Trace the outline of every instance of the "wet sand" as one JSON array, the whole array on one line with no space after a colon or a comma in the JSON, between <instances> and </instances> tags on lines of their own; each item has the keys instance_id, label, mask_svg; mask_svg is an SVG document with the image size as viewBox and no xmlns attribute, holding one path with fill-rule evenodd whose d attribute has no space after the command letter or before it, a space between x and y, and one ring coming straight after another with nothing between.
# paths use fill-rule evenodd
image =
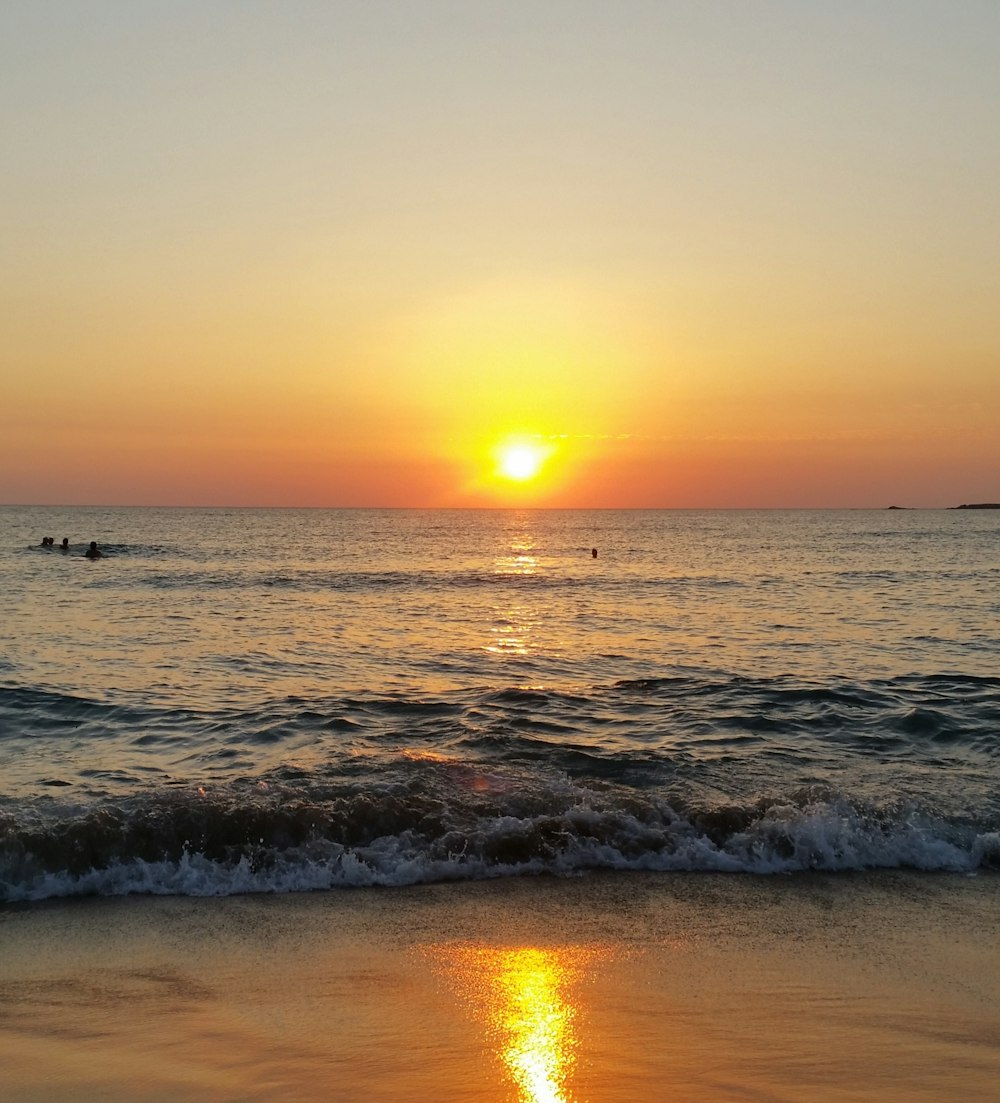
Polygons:
<instances>
[{"instance_id":1,"label":"wet sand","mask_svg":"<svg viewBox=\"0 0 1000 1103\"><path fill-rule=\"evenodd\" d=\"M603 875L567 880L544 878L274 897L90 899L0 908L0 1095L10 1103L195 1101L531 1101L592 1103L764 1101L929 1103L995 1101L1000 1080L1000 876L884 874L831 876Z\"/></svg>"}]
</instances>

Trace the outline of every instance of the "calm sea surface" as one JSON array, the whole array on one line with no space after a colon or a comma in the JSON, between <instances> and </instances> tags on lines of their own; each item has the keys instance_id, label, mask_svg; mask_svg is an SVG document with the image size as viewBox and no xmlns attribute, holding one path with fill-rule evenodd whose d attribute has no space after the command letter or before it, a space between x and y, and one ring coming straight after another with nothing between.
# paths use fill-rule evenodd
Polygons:
<instances>
[{"instance_id":1,"label":"calm sea surface","mask_svg":"<svg viewBox=\"0 0 1000 1103\"><path fill-rule=\"evenodd\" d=\"M0 901L80 893L224 893L304 889L595 869L770 871L907 867L964 871L1000 866L1000 511L453 511L69 509L0 508ZM69 553L37 546L46 535L71 540ZM107 557L91 563L82 554L93 538Z\"/></svg>"}]
</instances>

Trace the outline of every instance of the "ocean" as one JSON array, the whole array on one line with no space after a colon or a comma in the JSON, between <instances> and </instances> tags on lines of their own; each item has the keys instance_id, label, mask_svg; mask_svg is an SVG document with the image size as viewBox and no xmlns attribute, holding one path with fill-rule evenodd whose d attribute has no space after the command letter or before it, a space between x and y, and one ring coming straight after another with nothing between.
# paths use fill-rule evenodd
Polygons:
<instances>
[{"instance_id":1,"label":"ocean","mask_svg":"<svg viewBox=\"0 0 1000 1103\"><path fill-rule=\"evenodd\" d=\"M1000 866L1000 511L465 511L3 507L0 511L0 902L80 895L221 896L613 870L744 873L907 869L970 874ZM43 535L69 539L69 551L40 547ZM92 539L105 554L94 562L83 555Z\"/></svg>"}]
</instances>

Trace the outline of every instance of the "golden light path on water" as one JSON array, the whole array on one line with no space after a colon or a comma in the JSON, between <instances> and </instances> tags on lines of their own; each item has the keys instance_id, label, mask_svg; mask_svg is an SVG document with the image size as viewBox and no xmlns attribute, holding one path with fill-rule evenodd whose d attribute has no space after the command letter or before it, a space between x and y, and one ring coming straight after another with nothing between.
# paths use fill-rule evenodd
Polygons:
<instances>
[{"instance_id":1,"label":"golden light path on water","mask_svg":"<svg viewBox=\"0 0 1000 1103\"><path fill-rule=\"evenodd\" d=\"M578 948L502 948L479 946L443 946L431 951L486 1028L492 1050L515 1086L520 1103L573 1103L568 1084L578 1046L577 1026L578 1010L574 1003L572 990L591 952Z\"/></svg>"},{"instance_id":2,"label":"golden light path on water","mask_svg":"<svg viewBox=\"0 0 1000 1103\"><path fill-rule=\"evenodd\" d=\"M533 635L536 622L522 601L494 605L494 631L484 650L494 654L526 656L534 651ZM529 535L523 534L512 539L509 553L494 558L494 574L507 576L533 576L540 571L540 560L535 554L534 543Z\"/></svg>"}]
</instances>

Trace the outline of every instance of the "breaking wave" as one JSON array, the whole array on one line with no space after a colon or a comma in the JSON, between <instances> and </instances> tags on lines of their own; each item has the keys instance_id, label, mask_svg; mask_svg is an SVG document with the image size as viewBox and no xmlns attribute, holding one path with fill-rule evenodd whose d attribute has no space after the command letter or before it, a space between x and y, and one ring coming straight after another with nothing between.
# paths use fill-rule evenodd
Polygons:
<instances>
[{"instance_id":1,"label":"breaking wave","mask_svg":"<svg viewBox=\"0 0 1000 1103\"><path fill-rule=\"evenodd\" d=\"M448 785L383 787L379 792L298 789L260 781L254 790L165 794L82 810L29 808L0 814L0 899L10 902L74 895L173 894L196 896L298 891L372 885L395 886L529 874L573 875L595 870L702 871L763 874L905 868L966 873L1000 867L1000 823L943 818L909 803L875 807L823 790L810 790L743 803L699 804L575 786L520 791L511 779L464 768L451 772Z\"/></svg>"}]
</instances>

